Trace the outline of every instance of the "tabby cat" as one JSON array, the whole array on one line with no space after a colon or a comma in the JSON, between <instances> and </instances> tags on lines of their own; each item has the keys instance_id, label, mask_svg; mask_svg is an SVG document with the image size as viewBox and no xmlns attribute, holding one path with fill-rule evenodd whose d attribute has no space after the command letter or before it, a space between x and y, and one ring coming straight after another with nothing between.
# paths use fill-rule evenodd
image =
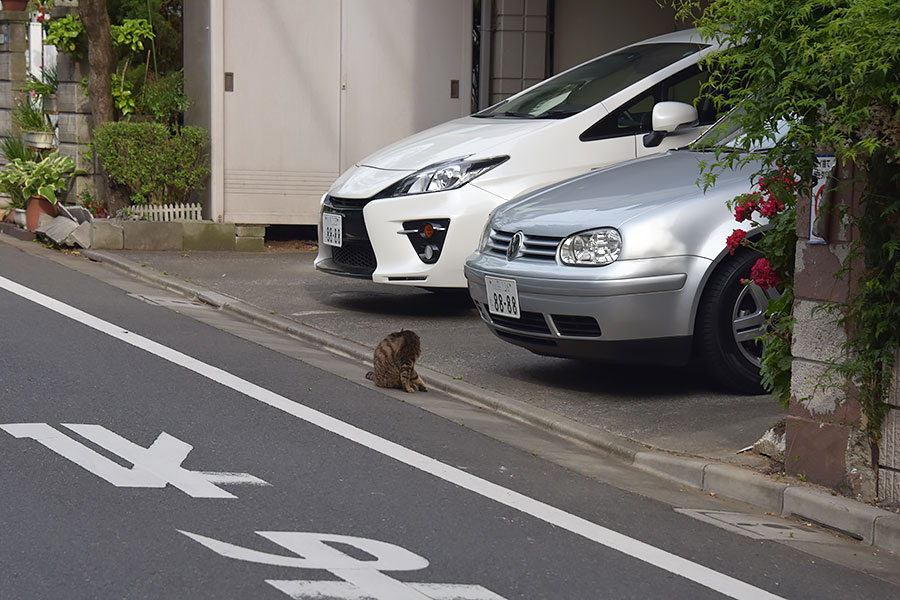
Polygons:
<instances>
[{"instance_id":1,"label":"tabby cat","mask_svg":"<svg viewBox=\"0 0 900 600\"><path fill-rule=\"evenodd\" d=\"M414 331L402 330L398 332L391 333L382 340L375 349L373 364L374 370L367 373L366 378L373 381L379 387L403 389L408 392L427 391L425 384L414 368L415 364L421 353L420 339Z\"/></svg>"}]
</instances>

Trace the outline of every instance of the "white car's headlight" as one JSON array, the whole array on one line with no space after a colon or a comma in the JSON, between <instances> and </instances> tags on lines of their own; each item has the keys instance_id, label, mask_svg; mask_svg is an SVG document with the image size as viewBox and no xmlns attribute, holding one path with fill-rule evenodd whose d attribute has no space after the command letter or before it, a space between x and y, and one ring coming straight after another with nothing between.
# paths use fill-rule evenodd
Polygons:
<instances>
[{"instance_id":1,"label":"white car's headlight","mask_svg":"<svg viewBox=\"0 0 900 600\"><path fill-rule=\"evenodd\" d=\"M560 258L564 264L573 265L600 266L609 264L618 259L622 246L622 240L619 231L613 228L601 228L572 235L563 241L560 248Z\"/></svg>"},{"instance_id":2,"label":"white car's headlight","mask_svg":"<svg viewBox=\"0 0 900 600\"><path fill-rule=\"evenodd\" d=\"M436 192L458 188L509 159L508 155L490 158L469 160L465 158L455 159L431 165L407 177L387 190L383 195L388 197Z\"/></svg>"}]
</instances>

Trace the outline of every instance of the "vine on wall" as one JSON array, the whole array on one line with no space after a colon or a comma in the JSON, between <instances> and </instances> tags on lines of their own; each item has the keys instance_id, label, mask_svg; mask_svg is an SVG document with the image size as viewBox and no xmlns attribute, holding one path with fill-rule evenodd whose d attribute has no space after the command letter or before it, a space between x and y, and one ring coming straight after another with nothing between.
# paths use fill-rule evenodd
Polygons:
<instances>
[{"instance_id":1,"label":"vine on wall","mask_svg":"<svg viewBox=\"0 0 900 600\"><path fill-rule=\"evenodd\" d=\"M763 357L763 384L782 401L790 398L793 251L795 245L787 226L793 229L797 192L812 189L817 151L833 154L840 164L857 164L865 173L861 216L846 212L851 224L861 232L838 277L850 277L850 263L862 261L863 271L857 283L858 291L847 303L831 306L836 320L848 329L847 358L833 362L830 369L855 387L864 417L864 426L873 447L877 448L892 378L895 354L900 346L900 98L900 1L888 0L672 0L680 18L695 22L703 36L728 43L728 49L711 55L702 65L711 72L706 90L720 106L740 105L739 121L745 132L744 147L749 151L759 140L777 140L766 157L762 177L775 177L789 169L793 194L783 201L784 209L775 212L761 238L752 242L766 253L772 277L779 278L786 292L768 308L774 320ZM731 167L749 159L746 153L721 154L706 176L708 184L719 169ZM738 216L747 215L752 201L745 198L734 203ZM788 134L778 137L778 123L790 123Z\"/></svg>"}]
</instances>

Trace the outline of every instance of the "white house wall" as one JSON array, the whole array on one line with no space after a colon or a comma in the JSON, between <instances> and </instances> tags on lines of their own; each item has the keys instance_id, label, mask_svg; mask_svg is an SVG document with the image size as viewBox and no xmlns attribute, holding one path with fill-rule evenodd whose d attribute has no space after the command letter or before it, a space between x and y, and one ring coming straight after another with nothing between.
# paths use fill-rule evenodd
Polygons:
<instances>
[{"instance_id":1,"label":"white house wall","mask_svg":"<svg viewBox=\"0 0 900 600\"><path fill-rule=\"evenodd\" d=\"M185 70L188 89L197 91L201 105L188 112L187 121L208 126L211 132L211 175L207 201L211 219L239 223L280 224L316 224L320 197L343 170L384 145L438 123L470 113L472 0L202 0L185 4Z\"/></svg>"}]
</instances>

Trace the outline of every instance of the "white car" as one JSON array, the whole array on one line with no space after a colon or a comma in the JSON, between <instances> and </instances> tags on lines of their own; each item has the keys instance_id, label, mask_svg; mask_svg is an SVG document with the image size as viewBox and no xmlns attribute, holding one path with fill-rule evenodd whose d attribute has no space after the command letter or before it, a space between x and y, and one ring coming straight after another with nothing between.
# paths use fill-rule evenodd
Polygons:
<instances>
[{"instance_id":1,"label":"white car","mask_svg":"<svg viewBox=\"0 0 900 600\"><path fill-rule=\"evenodd\" d=\"M716 118L715 110L708 100L692 106L705 76L696 63L718 46L701 42L696 31L689 30L652 38L609 53L572 68L476 114L444 123L377 151L341 175L322 200L316 268L324 272L346 276L368 278L376 282L432 288L466 288L463 264L476 245L491 210L516 196L588 171L691 142ZM663 100L672 111L667 137L651 134L652 107Z\"/></svg>"}]
</instances>

